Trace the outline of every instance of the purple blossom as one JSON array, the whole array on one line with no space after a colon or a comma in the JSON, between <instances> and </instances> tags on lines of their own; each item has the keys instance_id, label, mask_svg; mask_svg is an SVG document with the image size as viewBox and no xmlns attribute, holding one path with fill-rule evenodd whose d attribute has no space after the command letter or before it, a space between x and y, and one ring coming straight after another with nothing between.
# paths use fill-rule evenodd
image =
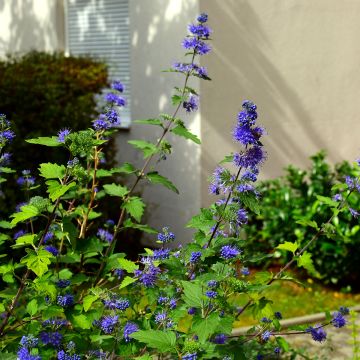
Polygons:
<instances>
[{"instance_id":1,"label":"purple blossom","mask_svg":"<svg viewBox=\"0 0 360 360\"><path fill-rule=\"evenodd\" d=\"M11 154L6 152L2 154L0 158L0 166L5 166L9 164L11 160Z\"/></svg>"},{"instance_id":2,"label":"purple blossom","mask_svg":"<svg viewBox=\"0 0 360 360\"><path fill-rule=\"evenodd\" d=\"M333 196L333 200L338 202L342 201L342 195L338 193Z\"/></svg>"},{"instance_id":3,"label":"purple blossom","mask_svg":"<svg viewBox=\"0 0 360 360\"><path fill-rule=\"evenodd\" d=\"M209 282L208 280L207 286L210 288L216 288L218 286L218 282L215 280L210 280Z\"/></svg>"},{"instance_id":4,"label":"purple blossom","mask_svg":"<svg viewBox=\"0 0 360 360\"><path fill-rule=\"evenodd\" d=\"M203 23L207 22L208 18L208 15L206 13L202 13L197 17L197 21L201 23Z\"/></svg>"},{"instance_id":5,"label":"purple blossom","mask_svg":"<svg viewBox=\"0 0 360 360\"><path fill-rule=\"evenodd\" d=\"M202 38L206 38L207 39L210 35L212 31L207 25L200 24L196 25L194 24L190 24L188 27L189 32L192 33L192 34Z\"/></svg>"},{"instance_id":6,"label":"purple blossom","mask_svg":"<svg viewBox=\"0 0 360 360\"><path fill-rule=\"evenodd\" d=\"M233 131L233 136L234 140L239 142L244 146L257 143L257 139L254 134L253 130L247 125L236 125Z\"/></svg>"},{"instance_id":7,"label":"purple blossom","mask_svg":"<svg viewBox=\"0 0 360 360\"><path fill-rule=\"evenodd\" d=\"M118 279L121 279L124 274L124 270L122 269L115 269L114 271L114 275L118 277Z\"/></svg>"},{"instance_id":8,"label":"purple blossom","mask_svg":"<svg viewBox=\"0 0 360 360\"><path fill-rule=\"evenodd\" d=\"M209 290L211 291L206 291L205 294L207 297L211 299L215 299L217 297L218 293L215 291Z\"/></svg>"},{"instance_id":9,"label":"purple blossom","mask_svg":"<svg viewBox=\"0 0 360 360\"><path fill-rule=\"evenodd\" d=\"M22 176L18 178L17 181L16 181L19 186L31 187L32 186L35 184L35 178L31 176L26 176L24 177Z\"/></svg>"},{"instance_id":10,"label":"purple blossom","mask_svg":"<svg viewBox=\"0 0 360 360\"><path fill-rule=\"evenodd\" d=\"M211 51L211 47L206 43L205 42L194 37L188 37L183 40L182 45L185 49L189 50L193 50L196 54L200 55L204 55L210 52Z\"/></svg>"},{"instance_id":11,"label":"purple blossom","mask_svg":"<svg viewBox=\"0 0 360 360\"><path fill-rule=\"evenodd\" d=\"M240 167L253 169L260 165L264 162L266 158L266 154L262 148L262 147L258 146L254 146L240 153L235 153L234 156L234 163L236 166L240 166Z\"/></svg>"},{"instance_id":12,"label":"purple blossom","mask_svg":"<svg viewBox=\"0 0 360 360\"><path fill-rule=\"evenodd\" d=\"M40 339L44 345L48 345L58 348L60 347L62 342L63 336L62 334L56 331L54 332L44 332L44 331L39 334L40 338Z\"/></svg>"},{"instance_id":13,"label":"purple blossom","mask_svg":"<svg viewBox=\"0 0 360 360\"><path fill-rule=\"evenodd\" d=\"M243 225L247 223L248 221L248 216L246 210L240 208L237 212L236 216L237 214L236 220L238 224L239 225Z\"/></svg>"},{"instance_id":14,"label":"purple blossom","mask_svg":"<svg viewBox=\"0 0 360 360\"><path fill-rule=\"evenodd\" d=\"M240 253L241 252L237 247L229 245L226 245L222 247L220 251L220 255L222 258L227 260L230 259L237 257Z\"/></svg>"},{"instance_id":15,"label":"purple blossom","mask_svg":"<svg viewBox=\"0 0 360 360\"><path fill-rule=\"evenodd\" d=\"M354 218L358 218L360 215L360 213L354 209L349 207L349 210L351 214Z\"/></svg>"},{"instance_id":16,"label":"purple blossom","mask_svg":"<svg viewBox=\"0 0 360 360\"><path fill-rule=\"evenodd\" d=\"M177 304L177 303L176 299L172 298L173 299L170 299L169 303L169 307L172 311L173 310L176 308Z\"/></svg>"},{"instance_id":17,"label":"purple blossom","mask_svg":"<svg viewBox=\"0 0 360 360\"><path fill-rule=\"evenodd\" d=\"M184 107L187 113L188 111L188 113L196 111L198 108L199 100L198 96L194 95L190 95L188 99L188 100L183 102L183 109Z\"/></svg>"},{"instance_id":18,"label":"purple blossom","mask_svg":"<svg viewBox=\"0 0 360 360\"><path fill-rule=\"evenodd\" d=\"M322 329L321 325L318 324L313 327L311 326L306 329L306 332L311 334L313 340L319 342L325 341L327 335L323 328Z\"/></svg>"},{"instance_id":19,"label":"purple blossom","mask_svg":"<svg viewBox=\"0 0 360 360\"><path fill-rule=\"evenodd\" d=\"M109 129L111 127L109 123L106 121L106 117L104 114L100 114L98 119L97 119L92 122L93 124L94 129L98 131L105 130Z\"/></svg>"},{"instance_id":20,"label":"purple blossom","mask_svg":"<svg viewBox=\"0 0 360 360\"><path fill-rule=\"evenodd\" d=\"M187 353L189 354L184 354L186 355L182 356L182 360L196 360L197 358L197 353Z\"/></svg>"},{"instance_id":21,"label":"purple blossom","mask_svg":"<svg viewBox=\"0 0 360 360\"><path fill-rule=\"evenodd\" d=\"M135 323L131 322L127 322L124 327L123 334L123 336L125 340L125 342L130 342L132 338L131 337L130 335L133 333L138 331L139 329L137 325Z\"/></svg>"},{"instance_id":22,"label":"purple blossom","mask_svg":"<svg viewBox=\"0 0 360 360\"><path fill-rule=\"evenodd\" d=\"M113 310L117 309L123 311L130 307L130 303L128 299L119 298L121 299L112 298L114 299L104 300L103 301L103 302L106 308L109 309Z\"/></svg>"},{"instance_id":23,"label":"purple blossom","mask_svg":"<svg viewBox=\"0 0 360 360\"><path fill-rule=\"evenodd\" d=\"M350 313L349 308L342 306L339 308L339 312L343 315L344 315L344 316L349 314Z\"/></svg>"},{"instance_id":24,"label":"purple blossom","mask_svg":"<svg viewBox=\"0 0 360 360\"><path fill-rule=\"evenodd\" d=\"M255 172L249 171L245 171L241 177L242 180L247 181L256 182L257 178L257 174L253 173Z\"/></svg>"},{"instance_id":25,"label":"purple blossom","mask_svg":"<svg viewBox=\"0 0 360 360\"><path fill-rule=\"evenodd\" d=\"M70 294L67 294L63 295L58 295L57 298L57 303L59 306L66 307L72 306L74 303L74 296Z\"/></svg>"},{"instance_id":26,"label":"purple blossom","mask_svg":"<svg viewBox=\"0 0 360 360\"><path fill-rule=\"evenodd\" d=\"M279 320L283 319L282 318L282 315L280 311L279 313L278 311L274 313L274 317Z\"/></svg>"},{"instance_id":27,"label":"purple blossom","mask_svg":"<svg viewBox=\"0 0 360 360\"><path fill-rule=\"evenodd\" d=\"M194 264L198 262L201 258L202 254L201 251L195 251L197 252L192 252L190 256L189 262L192 264Z\"/></svg>"},{"instance_id":28,"label":"purple blossom","mask_svg":"<svg viewBox=\"0 0 360 360\"><path fill-rule=\"evenodd\" d=\"M346 324L346 320L341 312L335 312L331 321L331 323L335 326L333 327L339 328L344 327Z\"/></svg>"},{"instance_id":29,"label":"purple blossom","mask_svg":"<svg viewBox=\"0 0 360 360\"><path fill-rule=\"evenodd\" d=\"M56 282L56 286L59 288L64 288L68 287L71 283L71 281L69 280L61 280L63 279L60 280Z\"/></svg>"},{"instance_id":30,"label":"purple blossom","mask_svg":"<svg viewBox=\"0 0 360 360\"><path fill-rule=\"evenodd\" d=\"M17 359L20 360L41 360L41 357L38 355L31 355L28 349L24 347L21 347L17 353Z\"/></svg>"},{"instance_id":31,"label":"purple blossom","mask_svg":"<svg viewBox=\"0 0 360 360\"><path fill-rule=\"evenodd\" d=\"M240 271L242 275L246 276L250 275L250 272L248 268L247 267L243 267Z\"/></svg>"},{"instance_id":32,"label":"purple blossom","mask_svg":"<svg viewBox=\"0 0 360 360\"><path fill-rule=\"evenodd\" d=\"M64 319L58 318L51 318L42 322L42 326L45 327L49 326L57 328L61 328L67 325L68 325L68 321Z\"/></svg>"},{"instance_id":33,"label":"purple blossom","mask_svg":"<svg viewBox=\"0 0 360 360\"><path fill-rule=\"evenodd\" d=\"M108 231L105 229L100 228L97 233L97 235L102 241L106 241L110 243L113 239L113 234L112 234Z\"/></svg>"},{"instance_id":34,"label":"purple blossom","mask_svg":"<svg viewBox=\"0 0 360 360\"><path fill-rule=\"evenodd\" d=\"M65 143L66 138L71 132L72 131L66 128L61 130L60 130L57 135L58 135L57 141L61 143Z\"/></svg>"},{"instance_id":35,"label":"purple blossom","mask_svg":"<svg viewBox=\"0 0 360 360\"><path fill-rule=\"evenodd\" d=\"M224 334L217 334L212 341L213 343L223 345L221 344L225 344L227 340L227 336Z\"/></svg>"},{"instance_id":36,"label":"purple blossom","mask_svg":"<svg viewBox=\"0 0 360 360\"><path fill-rule=\"evenodd\" d=\"M152 257L155 260L164 260L169 258L170 254L170 249L161 249L157 250L154 250Z\"/></svg>"},{"instance_id":37,"label":"purple blossom","mask_svg":"<svg viewBox=\"0 0 360 360\"><path fill-rule=\"evenodd\" d=\"M49 245L44 248L44 249L52 254L52 255L57 256L59 255L59 252L57 248L51 245Z\"/></svg>"},{"instance_id":38,"label":"purple blossom","mask_svg":"<svg viewBox=\"0 0 360 360\"><path fill-rule=\"evenodd\" d=\"M124 106L126 105L126 101L124 98L113 93L107 93L104 98L107 102L117 106Z\"/></svg>"},{"instance_id":39,"label":"purple blossom","mask_svg":"<svg viewBox=\"0 0 360 360\"><path fill-rule=\"evenodd\" d=\"M21 237L25 235L27 233L23 230L20 230L18 231L14 234L13 239L16 240Z\"/></svg>"},{"instance_id":40,"label":"purple blossom","mask_svg":"<svg viewBox=\"0 0 360 360\"><path fill-rule=\"evenodd\" d=\"M39 339L35 337L31 334L27 336L22 336L21 341L20 339L20 344L24 347L29 348L33 348L38 346Z\"/></svg>"},{"instance_id":41,"label":"purple blossom","mask_svg":"<svg viewBox=\"0 0 360 360\"><path fill-rule=\"evenodd\" d=\"M196 308L192 307L190 307L187 312L188 312L189 315L194 315L196 312Z\"/></svg>"},{"instance_id":42,"label":"purple blossom","mask_svg":"<svg viewBox=\"0 0 360 360\"><path fill-rule=\"evenodd\" d=\"M266 342L267 341L269 340L272 334L269 330L265 330L261 335L261 339Z\"/></svg>"},{"instance_id":43,"label":"purple blossom","mask_svg":"<svg viewBox=\"0 0 360 360\"><path fill-rule=\"evenodd\" d=\"M107 334L111 334L114 330L118 322L118 316L104 316L100 322L100 326L104 333Z\"/></svg>"},{"instance_id":44,"label":"purple blossom","mask_svg":"<svg viewBox=\"0 0 360 360\"><path fill-rule=\"evenodd\" d=\"M3 130L5 131L0 131L0 143L11 142L15 137L15 133L13 131L9 130Z\"/></svg>"},{"instance_id":45,"label":"purple blossom","mask_svg":"<svg viewBox=\"0 0 360 360\"><path fill-rule=\"evenodd\" d=\"M266 317L263 317L263 319L262 317L260 321L264 323L271 323L272 321L272 320Z\"/></svg>"},{"instance_id":46,"label":"purple blossom","mask_svg":"<svg viewBox=\"0 0 360 360\"><path fill-rule=\"evenodd\" d=\"M49 231L44 235L43 242L45 245L48 241L52 240L53 236L54 236L53 232Z\"/></svg>"},{"instance_id":47,"label":"purple blossom","mask_svg":"<svg viewBox=\"0 0 360 360\"><path fill-rule=\"evenodd\" d=\"M159 324L160 323L162 323L166 321L167 319L167 314L164 310L164 312L160 312L155 315L155 322Z\"/></svg>"},{"instance_id":48,"label":"purple blossom","mask_svg":"<svg viewBox=\"0 0 360 360\"><path fill-rule=\"evenodd\" d=\"M164 227L162 230L162 233L158 233L157 237L158 241L162 243L166 243L171 242L175 240L175 237L174 233L170 232L168 227Z\"/></svg>"},{"instance_id":49,"label":"purple blossom","mask_svg":"<svg viewBox=\"0 0 360 360\"><path fill-rule=\"evenodd\" d=\"M71 355L67 354L64 350L60 350L57 354L57 359L60 360L81 360L81 356L76 354Z\"/></svg>"},{"instance_id":50,"label":"purple blossom","mask_svg":"<svg viewBox=\"0 0 360 360\"><path fill-rule=\"evenodd\" d=\"M135 272L135 275L139 277L140 282L146 287L153 287L155 284L158 276L161 271L158 267L156 267L152 264L148 265L143 271L139 271L139 270Z\"/></svg>"},{"instance_id":51,"label":"purple blossom","mask_svg":"<svg viewBox=\"0 0 360 360\"><path fill-rule=\"evenodd\" d=\"M120 92L123 92L125 90L125 86L121 82L116 80L117 81L112 82L111 87L111 88Z\"/></svg>"}]
</instances>

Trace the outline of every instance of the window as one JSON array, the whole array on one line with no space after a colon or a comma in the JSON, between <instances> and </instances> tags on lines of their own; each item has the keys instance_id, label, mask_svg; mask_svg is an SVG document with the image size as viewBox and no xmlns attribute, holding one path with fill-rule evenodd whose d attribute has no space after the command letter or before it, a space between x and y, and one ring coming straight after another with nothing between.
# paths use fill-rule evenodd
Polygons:
<instances>
[{"instance_id":1,"label":"window","mask_svg":"<svg viewBox=\"0 0 360 360\"><path fill-rule=\"evenodd\" d=\"M129 0L67 0L65 17L66 19L66 42L67 52L73 55L91 55L106 62L109 67L109 80L119 80L125 85L126 89L124 94L127 99L127 106L121 111L122 127L128 128L130 124L130 38L129 15Z\"/></svg>"}]
</instances>

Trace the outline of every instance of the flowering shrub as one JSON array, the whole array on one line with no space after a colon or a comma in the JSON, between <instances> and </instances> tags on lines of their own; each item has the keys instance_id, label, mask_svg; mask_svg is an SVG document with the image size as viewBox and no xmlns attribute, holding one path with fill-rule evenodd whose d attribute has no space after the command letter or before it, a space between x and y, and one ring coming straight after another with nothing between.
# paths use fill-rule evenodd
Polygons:
<instances>
[{"instance_id":1,"label":"flowering shrub","mask_svg":"<svg viewBox=\"0 0 360 360\"><path fill-rule=\"evenodd\" d=\"M114 248L124 229L131 227L154 233L154 229L140 223L145 205L140 197L134 195L134 189L141 180L162 184L170 190L178 192L170 180L148 167L153 159L163 160L170 152L171 146L164 136L169 132L199 143L199 139L189 131L179 116L181 108L190 113L198 108L198 93L187 84L192 75L208 81L207 70L194 61L212 50L208 43L211 31L207 24L207 14L200 14L196 23L189 26L189 34L182 43L191 61L174 64L171 70L185 77L183 86L172 97L175 108L173 115L161 114L159 118L137 121L161 129L162 133L155 144L146 141L130 140L131 144L143 152L145 160L143 167L138 169L128 162L108 171L101 168L102 148L121 121L117 108L126 104L121 95L123 88L118 81L112 85L111 95L105 95L108 104L99 118L93 121L93 128L77 132L65 128L55 136L26 140L31 143L57 148L70 154L68 164L42 163L38 170L47 187L47 196L30 196L38 181L29 171L23 171L19 185L25 191L26 201L6 220L0 222L3 232L0 238L2 246L0 322L1 358L74 360L81 359L252 359L275 358L291 349L283 336L301 332L319 342L326 340L325 326L343 327L348 309L343 308L328 317L326 322L288 332L281 331L281 314L273 303L266 298L266 291L274 281L293 281L286 271L293 263L309 268L313 263L306 248L327 230L328 224L319 225L317 234L301 249L297 243L284 243L281 248L292 252L295 256L278 273L262 272L252 277L247 265L257 260L243 250L244 243L238 236L240 229L246 224L249 211L259 212L259 195L253 184L267 155L260 140L265 131L257 122L257 107L250 101L244 101L232 136L239 145L239 151L226 159L214 172L209 190L220 198L210 208L201 210L186 226L195 229L193 241L187 245L171 247L176 237L166 226L157 235L158 249L145 249L137 261L127 260L124 253L117 253ZM356 178L349 178L346 184L338 184L341 200L327 202L334 214L347 209L347 198L360 189ZM96 211L98 202L119 201L119 215L117 221L105 218L98 230L92 227L93 221L102 215ZM246 311L251 311L258 323L244 335L232 335L233 324ZM1 151L15 137L9 122L2 115L0 134ZM127 174L134 179L131 187L114 183L102 185L99 180L117 173ZM8 259L7 246L26 250L22 258ZM249 302L240 309L237 303L237 294L246 294ZM2 166L3 182L10 169ZM9 157L2 152L4 159Z\"/></svg>"},{"instance_id":2,"label":"flowering shrub","mask_svg":"<svg viewBox=\"0 0 360 360\"><path fill-rule=\"evenodd\" d=\"M310 168L306 171L292 166L287 167L284 177L261 182L257 189L262 193L261 208L261 214L250 213L247 227L244 231L246 235L246 251L254 253L273 253L273 249L280 244L287 241L300 243L303 247L317 231L315 227L299 228L298 221L307 220L312 220L319 224L327 221L332 214L332 209L324 201L324 196L335 200L339 198L336 184L340 181L344 181L348 175L357 173L357 163L353 166L345 161L332 168L327 162L323 151L311 156L312 163ZM344 286L350 285L353 289L358 286L360 274L357 270L360 259L360 229L359 220L350 213L344 211L336 215L330 224L332 231L309 247L309 252L313 255L315 272L310 272L309 276L320 277L322 282ZM360 192L353 192L348 199L351 208L360 208ZM283 264L289 260L290 256L284 255L276 260ZM268 258L263 260L262 265L273 260Z\"/></svg>"}]
</instances>

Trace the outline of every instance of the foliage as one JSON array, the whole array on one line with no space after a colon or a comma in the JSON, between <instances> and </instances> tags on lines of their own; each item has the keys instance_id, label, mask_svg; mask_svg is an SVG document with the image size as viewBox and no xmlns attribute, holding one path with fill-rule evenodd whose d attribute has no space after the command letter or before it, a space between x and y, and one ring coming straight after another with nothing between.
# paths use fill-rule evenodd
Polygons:
<instances>
[{"instance_id":1,"label":"foliage","mask_svg":"<svg viewBox=\"0 0 360 360\"><path fill-rule=\"evenodd\" d=\"M208 81L207 70L194 62L211 50L208 42L211 31L206 24L208 15L202 14L188 27L190 34L182 41L191 62L174 64L171 71L185 76L182 88L175 88L173 115L163 114L147 123L160 129L158 142L130 141L143 153L145 161L142 169L128 163L106 171L101 166L102 150L108 140L117 130L122 118L117 110L126 103L121 94L123 87L119 82L112 83L112 89L105 97L107 103L98 118L93 120L91 129L76 131L61 130L56 136L29 139L28 142L65 152L70 160L64 163L44 162L39 165L40 182L28 171L22 171L18 185L24 192L26 203L21 205L9 218L1 220L0 310L2 314L0 325L0 357L24 360L55 359L61 360L98 359L230 359L277 358L282 353L296 354L283 337L294 332L282 332L279 313L274 302L266 298L266 293L274 282L295 281L286 271L293 263L309 268L313 260L306 250L327 228L319 223L319 233L303 247L298 244L285 244L294 256L277 274L265 271L250 279L248 266L259 259L243 250L244 243L239 237L240 231L247 221L249 211L260 212L259 195L252 185L266 156L260 138L265 132L257 123L256 105L247 100L243 102L233 136L239 147L228 167L217 167L209 190L220 197L213 205L200 211L187 225L195 231L192 243L176 248L170 246L176 236L166 226L157 235L158 249L145 249L135 262L116 250L116 243L124 239L123 230L130 227L154 233L153 229L141 223L146 203L133 192L141 180L164 185L166 191L178 191L169 179L153 171L153 164L163 160L171 153L171 144L164 138L169 131L197 144L198 139L178 117L181 109L191 113L198 109L198 97L195 90L187 86L192 75ZM328 314L326 324L297 328L295 334L301 333L322 343L326 338L325 326L343 327L349 310L343 307L337 313ZM13 141L15 135L8 120L0 115L1 181L6 182L11 170L5 147ZM342 201L323 200L336 213L349 211L347 199L360 188L357 178L349 178L347 184L341 185ZM233 324L245 312L251 312L257 323L246 335L232 335ZM119 212L117 222L102 217L97 205L109 200L118 204ZM105 184L99 182L99 178L109 179L115 173L126 173L132 181L132 186L109 182ZM33 196L33 192L39 182L45 183L46 193ZM236 295L245 295L248 301L240 309L236 301ZM13 246L23 251L20 257L11 257L9 251ZM101 219L101 227L94 225Z\"/></svg>"},{"instance_id":2,"label":"foliage","mask_svg":"<svg viewBox=\"0 0 360 360\"><path fill-rule=\"evenodd\" d=\"M340 190L335 185L339 182L345 181L346 175L356 174L356 166L345 161L332 167L326 161L325 151L322 151L311 157L312 162L311 166L307 171L291 166L287 167L285 176L273 180L263 181L258 188L262 195L261 214L250 214L246 233L248 244L248 251L269 253L276 247L280 249L288 242L292 243L296 242L301 246L307 243L317 231L318 224L324 223L332 214L332 204L331 200ZM308 251L313 255L314 269L309 269L308 274L316 278L320 278L323 282L340 286L350 285L353 289L359 284L360 276L358 265L360 261L360 227L358 219L347 212L339 212L327 226L327 236L320 239L312 244ZM360 206L360 193L353 193L348 200L351 207L356 208ZM280 263L286 262L290 257L282 252L283 257L279 259ZM299 223L305 227L298 227Z\"/></svg>"}]
</instances>

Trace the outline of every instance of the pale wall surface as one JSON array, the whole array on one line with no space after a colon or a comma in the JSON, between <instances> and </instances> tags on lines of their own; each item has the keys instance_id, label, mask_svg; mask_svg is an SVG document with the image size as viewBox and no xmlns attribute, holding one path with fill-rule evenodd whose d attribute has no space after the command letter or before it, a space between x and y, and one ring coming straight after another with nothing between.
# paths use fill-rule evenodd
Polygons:
<instances>
[{"instance_id":1,"label":"pale wall surface","mask_svg":"<svg viewBox=\"0 0 360 360\"><path fill-rule=\"evenodd\" d=\"M0 0L0 56L4 56L6 53L13 52L23 53L32 49L49 51L60 50L64 50L64 22L62 4L62 0Z\"/></svg>"},{"instance_id":2,"label":"pale wall surface","mask_svg":"<svg viewBox=\"0 0 360 360\"><path fill-rule=\"evenodd\" d=\"M140 119L157 117L159 113L174 113L174 108L171 104L171 97L173 86L181 87L184 81L184 77L174 73L161 73L162 70L169 68L174 61L184 61L184 51L181 46L181 41L187 33L187 24L195 19L198 12L198 2L194 0L130 0L130 11L132 42L131 65L131 111L133 119ZM143 195L148 206L147 213L149 224L157 228L168 226L175 232L179 241L190 241L191 231L183 228L190 218L198 212L200 204L200 146L181 138L170 135L166 138L174 145L173 154L169 156L168 160L155 166L159 173L168 177L174 182L180 191L180 196L159 185L153 185L142 187ZM140 166L144 163L142 156L125 142L130 139L142 139L150 140L157 139L161 134L160 130L151 126L133 124L128 133L124 132L118 136L119 161L133 161ZM200 116L190 116L181 111L180 115L192 131L200 135ZM199 89L199 81L195 80L189 85Z\"/></svg>"},{"instance_id":3,"label":"pale wall surface","mask_svg":"<svg viewBox=\"0 0 360 360\"><path fill-rule=\"evenodd\" d=\"M213 81L201 84L202 102L202 190L203 204L208 202L206 178L220 159L226 154L237 149L231 138L231 132L243 99L251 99L258 105L261 123L267 128L268 135L264 141L268 154L268 160L263 169L263 177L273 177L282 173L282 168L290 163L305 167L308 163L308 156L323 148L328 150L330 161L353 160L360 155L360 125L359 121L360 107L360 37L360 2L356 0L318 0L314 1L296 0L200 0L200 8L209 14L209 23L213 28L213 53L204 59Z\"/></svg>"}]
</instances>

